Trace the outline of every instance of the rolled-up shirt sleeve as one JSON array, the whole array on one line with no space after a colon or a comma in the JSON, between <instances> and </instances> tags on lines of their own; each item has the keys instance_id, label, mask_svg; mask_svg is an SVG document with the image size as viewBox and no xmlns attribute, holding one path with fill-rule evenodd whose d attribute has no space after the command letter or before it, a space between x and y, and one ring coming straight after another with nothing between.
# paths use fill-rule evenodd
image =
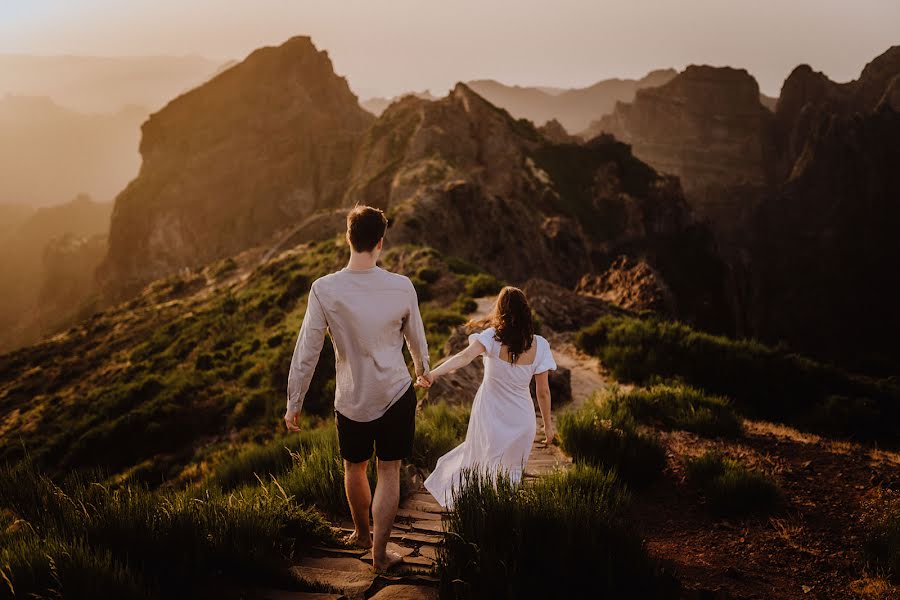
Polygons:
<instances>
[{"instance_id":1,"label":"rolled-up shirt sleeve","mask_svg":"<svg viewBox=\"0 0 900 600\"><path fill-rule=\"evenodd\" d=\"M308 296L306 312L298 335L292 357L288 376L287 393L287 408L299 411L301 408L312 379L321 351L328 326L325 315L316 292L316 287L314 283Z\"/></svg>"},{"instance_id":2,"label":"rolled-up shirt sleeve","mask_svg":"<svg viewBox=\"0 0 900 600\"><path fill-rule=\"evenodd\" d=\"M417 375L429 372L429 358L427 342L425 335L424 327L419 308L417 295L414 287L410 281L409 288L410 304L409 313L403 324L403 334L412 357Z\"/></svg>"}]
</instances>

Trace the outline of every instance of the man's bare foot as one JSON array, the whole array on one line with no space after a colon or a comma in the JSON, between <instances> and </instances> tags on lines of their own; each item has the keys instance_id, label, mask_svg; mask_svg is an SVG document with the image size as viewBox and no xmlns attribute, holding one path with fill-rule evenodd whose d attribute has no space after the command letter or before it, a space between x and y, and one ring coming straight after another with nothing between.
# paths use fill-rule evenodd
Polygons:
<instances>
[{"instance_id":1,"label":"man's bare foot","mask_svg":"<svg viewBox=\"0 0 900 600\"><path fill-rule=\"evenodd\" d=\"M343 538L344 543L351 546L364 549L368 549L372 547L371 534L368 536L361 537L358 532L354 531Z\"/></svg>"},{"instance_id":2,"label":"man's bare foot","mask_svg":"<svg viewBox=\"0 0 900 600\"><path fill-rule=\"evenodd\" d=\"M384 556L380 561L377 556L373 556L373 567L377 570L386 571L402 563L403 559L401 556L391 551L385 550Z\"/></svg>"}]
</instances>

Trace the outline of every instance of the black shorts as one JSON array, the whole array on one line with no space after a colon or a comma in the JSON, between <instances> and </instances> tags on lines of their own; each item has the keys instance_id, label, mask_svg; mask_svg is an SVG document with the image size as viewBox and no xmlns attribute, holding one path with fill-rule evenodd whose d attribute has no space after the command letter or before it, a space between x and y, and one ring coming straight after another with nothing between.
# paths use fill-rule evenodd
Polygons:
<instances>
[{"instance_id":1,"label":"black shorts","mask_svg":"<svg viewBox=\"0 0 900 600\"><path fill-rule=\"evenodd\" d=\"M417 400L414 388L412 383L406 391L381 417L369 422L361 422L352 420L335 410L335 414L341 457L352 463L364 462L370 458L374 447L376 455L379 460L389 461L405 459L411 455L415 430L415 415Z\"/></svg>"}]
</instances>

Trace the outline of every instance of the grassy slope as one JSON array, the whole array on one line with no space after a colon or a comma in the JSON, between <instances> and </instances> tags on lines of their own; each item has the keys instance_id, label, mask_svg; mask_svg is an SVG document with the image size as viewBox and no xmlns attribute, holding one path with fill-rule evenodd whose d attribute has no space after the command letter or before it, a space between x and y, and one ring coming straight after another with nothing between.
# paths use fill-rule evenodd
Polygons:
<instances>
[{"instance_id":1,"label":"grassy slope","mask_svg":"<svg viewBox=\"0 0 900 600\"><path fill-rule=\"evenodd\" d=\"M0 357L0 460L17 460L27 453L38 467L56 475L74 469L101 468L115 475L156 485L163 481L201 480L218 461L250 443L271 439L280 425L289 363L311 281L346 264L346 248L338 239L292 249L260 267L238 267L232 258L185 277L174 277L151 284L137 299L98 314L57 337ZM419 290L432 353L437 356L452 326L463 321L468 303L465 293L477 276L469 266L446 260L433 250L406 246L386 251L383 262L386 267L410 275ZM331 345L327 342L304 409L309 414L330 418L334 376Z\"/></svg>"}]
</instances>

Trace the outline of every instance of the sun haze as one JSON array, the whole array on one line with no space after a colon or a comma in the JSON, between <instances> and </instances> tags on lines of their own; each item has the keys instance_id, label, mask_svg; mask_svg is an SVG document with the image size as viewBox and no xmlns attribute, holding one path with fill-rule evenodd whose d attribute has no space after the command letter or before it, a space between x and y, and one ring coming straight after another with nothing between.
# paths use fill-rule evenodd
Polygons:
<instances>
[{"instance_id":1,"label":"sun haze","mask_svg":"<svg viewBox=\"0 0 900 600\"><path fill-rule=\"evenodd\" d=\"M137 0L126 3L109 0L81 0L77 3L54 0L8 0L0 5L0 53L129 56L195 54L223 60L239 59L258 46L276 44L296 34L310 34L319 48L328 50L338 72L348 78L353 89L363 98L426 89L442 93L457 80L488 78L519 85L584 86L608 77L637 77L659 67L681 68L691 63L712 63L747 68L758 80L763 92L776 96L785 77L796 64L808 63L840 82L856 77L866 61L897 42L896 24L900 22L900 4L893 0L869 0L863 9L851 3L834 0L723 2L719 0L605 0L601 1L561 0L554 2L523 0L434 2L351 0L334 1L236 0L226 3L215 1Z\"/></svg>"}]
</instances>

